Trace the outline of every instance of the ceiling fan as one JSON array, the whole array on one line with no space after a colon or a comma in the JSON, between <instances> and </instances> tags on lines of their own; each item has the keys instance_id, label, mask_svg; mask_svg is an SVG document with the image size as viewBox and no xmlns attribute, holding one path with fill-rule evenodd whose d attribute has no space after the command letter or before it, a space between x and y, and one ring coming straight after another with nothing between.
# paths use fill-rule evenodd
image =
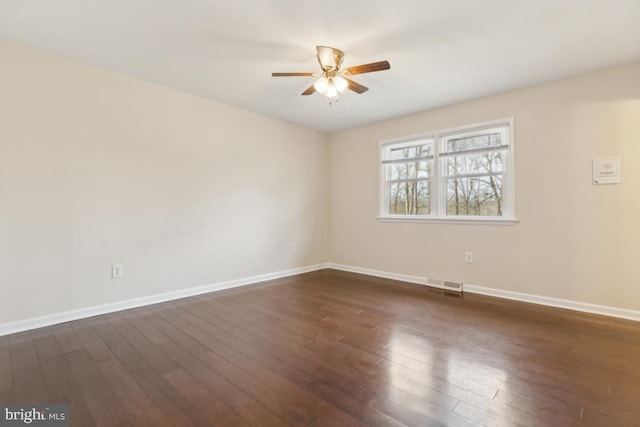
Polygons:
<instances>
[{"instance_id":1,"label":"ceiling fan","mask_svg":"<svg viewBox=\"0 0 640 427\"><path fill-rule=\"evenodd\" d=\"M272 73L272 76L277 77L299 76L304 77L321 77L302 93L302 95L310 95L317 92L329 98L335 98L347 89L349 89L359 94L366 92L368 88L350 79L349 76L360 74L391 69L388 61L382 61L350 67L343 69L340 68L344 58L344 52L335 48L324 46L316 46L318 61L322 69L322 73L302 72L280 72Z\"/></svg>"}]
</instances>

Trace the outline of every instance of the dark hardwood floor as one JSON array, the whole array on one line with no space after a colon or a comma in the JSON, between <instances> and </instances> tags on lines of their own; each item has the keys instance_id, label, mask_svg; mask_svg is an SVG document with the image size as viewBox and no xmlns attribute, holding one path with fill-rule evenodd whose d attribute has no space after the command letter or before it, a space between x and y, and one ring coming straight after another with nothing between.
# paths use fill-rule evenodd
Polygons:
<instances>
[{"instance_id":1,"label":"dark hardwood floor","mask_svg":"<svg viewBox=\"0 0 640 427\"><path fill-rule=\"evenodd\" d=\"M499 426L640 426L640 323L632 322L474 295L449 295L434 289L328 270L299 276L0 337L0 403L70 403L72 426L190 426L359 426L463 426L476 425Z\"/></svg>"}]
</instances>

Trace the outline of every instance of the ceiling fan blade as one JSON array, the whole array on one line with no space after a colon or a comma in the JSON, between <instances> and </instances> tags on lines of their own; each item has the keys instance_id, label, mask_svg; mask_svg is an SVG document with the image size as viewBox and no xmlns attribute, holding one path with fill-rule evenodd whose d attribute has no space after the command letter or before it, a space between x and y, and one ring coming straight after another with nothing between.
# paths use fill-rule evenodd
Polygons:
<instances>
[{"instance_id":1,"label":"ceiling fan blade","mask_svg":"<svg viewBox=\"0 0 640 427\"><path fill-rule=\"evenodd\" d=\"M301 95L306 96L306 95L310 95L314 93L316 91L314 86L313 84L305 90Z\"/></svg>"},{"instance_id":2,"label":"ceiling fan blade","mask_svg":"<svg viewBox=\"0 0 640 427\"><path fill-rule=\"evenodd\" d=\"M350 79L346 78L345 79L349 84L348 88L353 91L359 94L361 94L367 91L369 89L368 88Z\"/></svg>"},{"instance_id":3,"label":"ceiling fan blade","mask_svg":"<svg viewBox=\"0 0 640 427\"><path fill-rule=\"evenodd\" d=\"M272 73L273 78L274 77L293 76L299 76L303 77L314 76L314 73L308 72L276 72Z\"/></svg>"},{"instance_id":4,"label":"ceiling fan blade","mask_svg":"<svg viewBox=\"0 0 640 427\"><path fill-rule=\"evenodd\" d=\"M371 72L386 70L390 69L390 65L388 61L381 61L378 62L366 64L350 67L345 70L347 74L353 75Z\"/></svg>"}]
</instances>

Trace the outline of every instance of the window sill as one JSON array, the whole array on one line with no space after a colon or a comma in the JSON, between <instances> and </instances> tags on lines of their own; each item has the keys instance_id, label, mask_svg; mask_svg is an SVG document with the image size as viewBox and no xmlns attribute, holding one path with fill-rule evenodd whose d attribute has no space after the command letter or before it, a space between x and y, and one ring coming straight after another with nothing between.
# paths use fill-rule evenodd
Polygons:
<instances>
[{"instance_id":1,"label":"window sill","mask_svg":"<svg viewBox=\"0 0 640 427\"><path fill-rule=\"evenodd\" d=\"M507 225L514 225L519 221L515 218L478 217L438 217L416 216L403 216L396 215L392 216L379 216L377 221L384 222L395 222L418 223L454 224L475 225L498 225L502 226Z\"/></svg>"}]
</instances>

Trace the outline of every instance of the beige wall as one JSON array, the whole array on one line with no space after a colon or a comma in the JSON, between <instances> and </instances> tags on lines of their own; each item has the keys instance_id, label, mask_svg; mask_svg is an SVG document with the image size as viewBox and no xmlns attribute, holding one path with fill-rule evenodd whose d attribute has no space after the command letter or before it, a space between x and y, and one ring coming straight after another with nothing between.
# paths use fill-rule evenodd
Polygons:
<instances>
[{"instance_id":1,"label":"beige wall","mask_svg":"<svg viewBox=\"0 0 640 427\"><path fill-rule=\"evenodd\" d=\"M331 199L331 260L335 263L401 274L457 280L474 285L636 310L640 309L640 261L636 259L640 241L640 62L630 65L409 116L335 134L330 137ZM520 221L514 226L435 224L381 223L376 220L378 197L378 141L507 117L515 119L516 215ZM592 158L620 155L622 164L622 184L595 187L591 182ZM464 264L464 251L474 251L474 264Z\"/></svg>"},{"instance_id":2,"label":"beige wall","mask_svg":"<svg viewBox=\"0 0 640 427\"><path fill-rule=\"evenodd\" d=\"M325 135L293 125L7 43L0 43L0 325L8 322L294 268L316 264L327 258L327 148ZM110 280L111 264L124 263L124 279ZM290 252L292 242L299 244L297 253Z\"/></svg>"}]
</instances>

